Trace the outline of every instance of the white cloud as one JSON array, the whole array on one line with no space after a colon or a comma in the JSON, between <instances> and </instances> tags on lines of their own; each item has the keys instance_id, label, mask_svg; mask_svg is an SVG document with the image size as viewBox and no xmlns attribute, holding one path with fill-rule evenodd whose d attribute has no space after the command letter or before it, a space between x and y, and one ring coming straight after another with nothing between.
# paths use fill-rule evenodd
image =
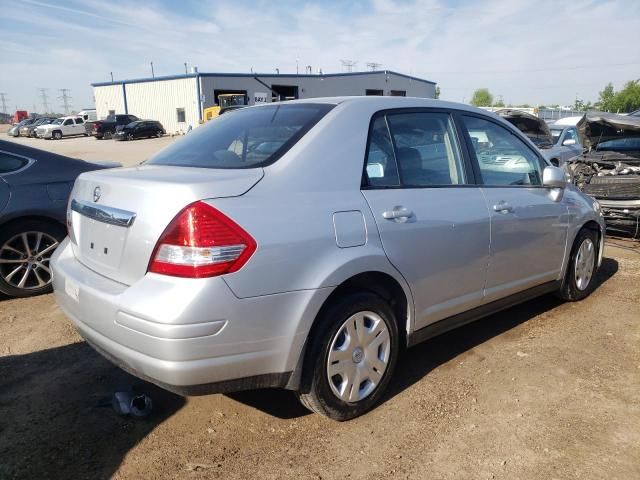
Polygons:
<instances>
[{"instance_id":1,"label":"white cloud","mask_svg":"<svg viewBox=\"0 0 640 480\"><path fill-rule=\"evenodd\" d=\"M439 82L445 99L457 100L468 99L475 88L487 87L507 102L548 103L571 103L575 97L595 101L598 92L610 80L619 88L625 81L640 77L640 2L580 0L561 2L546 0L489 0L471 3L436 0L378 0L348 5L331 2L306 3L258 1L254 3L215 0L189 5L190 12L160 3L87 1L54 5L51 0L15 2L0 14L0 90L9 93L11 104L27 107L38 101L37 87L71 88L75 107L90 105L92 92L89 83L109 80L111 71L116 79L150 76L149 62L153 60L156 76L183 72L183 62L199 66L201 71L269 71L294 72L297 58L302 72L306 64L328 72L341 70L340 58L356 59L360 70L371 60L383 64L383 68L409 73Z\"/></svg>"}]
</instances>

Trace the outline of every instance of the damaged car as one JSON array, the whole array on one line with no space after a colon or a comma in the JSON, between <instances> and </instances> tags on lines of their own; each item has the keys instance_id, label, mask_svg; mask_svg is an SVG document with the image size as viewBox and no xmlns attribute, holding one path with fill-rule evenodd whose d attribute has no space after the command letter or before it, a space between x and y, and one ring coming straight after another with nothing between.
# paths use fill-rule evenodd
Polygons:
<instances>
[{"instance_id":1,"label":"damaged car","mask_svg":"<svg viewBox=\"0 0 640 480\"><path fill-rule=\"evenodd\" d=\"M573 183L585 193L597 199L601 207L610 234L640 239L640 117L627 116L607 113L593 112L585 115L577 125L578 133L585 152L574 158L565 165Z\"/></svg>"},{"instance_id":2,"label":"damaged car","mask_svg":"<svg viewBox=\"0 0 640 480\"><path fill-rule=\"evenodd\" d=\"M568 160L578 155L582 152L582 148L575 133L575 128L568 125L564 125L550 128L543 119L522 111L514 109L503 109L493 112L497 115L501 117L513 125L526 135L536 146L540 151L545 159L555 166L561 166Z\"/></svg>"}]
</instances>

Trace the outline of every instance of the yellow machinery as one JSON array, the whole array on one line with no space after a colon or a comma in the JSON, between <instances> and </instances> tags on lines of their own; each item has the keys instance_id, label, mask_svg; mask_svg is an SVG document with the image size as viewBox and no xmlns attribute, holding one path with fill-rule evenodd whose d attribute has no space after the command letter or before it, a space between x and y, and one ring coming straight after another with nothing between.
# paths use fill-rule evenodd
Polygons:
<instances>
[{"instance_id":1,"label":"yellow machinery","mask_svg":"<svg viewBox=\"0 0 640 480\"><path fill-rule=\"evenodd\" d=\"M207 108L203 110L203 121L208 121L218 116L228 110L239 108L247 105L246 94L218 94L218 105Z\"/></svg>"}]
</instances>

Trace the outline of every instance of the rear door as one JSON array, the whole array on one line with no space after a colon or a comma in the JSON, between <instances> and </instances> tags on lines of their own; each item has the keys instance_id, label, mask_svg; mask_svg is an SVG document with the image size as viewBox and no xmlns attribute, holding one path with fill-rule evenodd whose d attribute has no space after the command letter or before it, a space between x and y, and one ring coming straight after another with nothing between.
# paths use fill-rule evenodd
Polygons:
<instances>
[{"instance_id":1,"label":"rear door","mask_svg":"<svg viewBox=\"0 0 640 480\"><path fill-rule=\"evenodd\" d=\"M470 166L460 146L459 135L449 111L424 109L412 110L403 109L380 113L373 119L369 135L363 193L372 211L380 233L384 249L390 261L409 282L415 301L416 329L481 304L489 251L489 214L479 186L473 184Z\"/></svg>"},{"instance_id":2,"label":"rear door","mask_svg":"<svg viewBox=\"0 0 640 480\"><path fill-rule=\"evenodd\" d=\"M81 117L77 117L74 121L74 133L75 135L79 135L84 133L84 121Z\"/></svg>"},{"instance_id":3,"label":"rear door","mask_svg":"<svg viewBox=\"0 0 640 480\"><path fill-rule=\"evenodd\" d=\"M542 186L542 170L545 162L533 149L508 128L486 117L469 114L463 114L461 120L474 162L483 185L482 189L491 217L491 249L485 291L485 304L509 295L559 278L565 252L568 228L568 207L551 189Z\"/></svg>"}]
</instances>

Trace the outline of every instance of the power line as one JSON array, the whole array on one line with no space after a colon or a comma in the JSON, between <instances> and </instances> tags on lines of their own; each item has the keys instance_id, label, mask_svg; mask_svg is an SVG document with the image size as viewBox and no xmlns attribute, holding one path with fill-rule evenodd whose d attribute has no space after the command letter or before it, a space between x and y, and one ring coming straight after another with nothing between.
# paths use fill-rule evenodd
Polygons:
<instances>
[{"instance_id":1,"label":"power line","mask_svg":"<svg viewBox=\"0 0 640 480\"><path fill-rule=\"evenodd\" d=\"M2 106L2 113L6 114L7 112L7 110L6 103L8 99L7 96L9 94L5 93L0 93L0 102Z\"/></svg>"},{"instance_id":2,"label":"power line","mask_svg":"<svg viewBox=\"0 0 640 480\"><path fill-rule=\"evenodd\" d=\"M42 100L43 113L46 113L50 111L49 109L48 96L48 89L46 88L39 88L40 96Z\"/></svg>"},{"instance_id":3,"label":"power line","mask_svg":"<svg viewBox=\"0 0 640 480\"><path fill-rule=\"evenodd\" d=\"M357 65L357 62L353 60L346 59L342 59L341 62L342 66L345 68L346 72L352 72L354 67Z\"/></svg>"},{"instance_id":4,"label":"power line","mask_svg":"<svg viewBox=\"0 0 640 480\"><path fill-rule=\"evenodd\" d=\"M72 97L68 95L69 89L59 89L60 93L61 91L61 96L58 97L58 99L61 99L63 103L61 105L65 112L65 116L69 114L69 110L71 105L69 101Z\"/></svg>"}]
</instances>

